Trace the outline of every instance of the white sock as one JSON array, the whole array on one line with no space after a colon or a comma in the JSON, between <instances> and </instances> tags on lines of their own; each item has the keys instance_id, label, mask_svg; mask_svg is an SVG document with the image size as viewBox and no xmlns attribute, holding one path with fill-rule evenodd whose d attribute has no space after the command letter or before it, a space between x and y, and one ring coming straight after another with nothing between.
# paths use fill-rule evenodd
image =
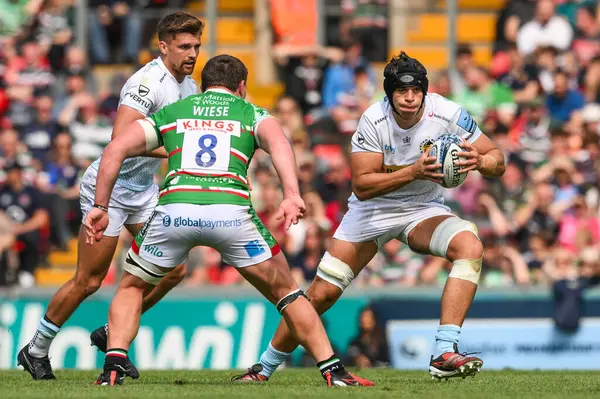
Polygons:
<instances>
[{"instance_id":1,"label":"white sock","mask_svg":"<svg viewBox=\"0 0 600 399\"><path fill-rule=\"evenodd\" d=\"M50 346L54 338L61 329L45 317L41 321L33 338L30 342L28 351L30 355L37 358L41 358L47 356L49 351Z\"/></svg>"},{"instance_id":2,"label":"white sock","mask_svg":"<svg viewBox=\"0 0 600 399\"><path fill-rule=\"evenodd\" d=\"M275 349L270 341L267 349L263 353L260 358L259 362L262 367L262 371L258 373L268 378L274 373L276 369L288 359L291 353L282 352Z\"/></svg>"}]
</instances>

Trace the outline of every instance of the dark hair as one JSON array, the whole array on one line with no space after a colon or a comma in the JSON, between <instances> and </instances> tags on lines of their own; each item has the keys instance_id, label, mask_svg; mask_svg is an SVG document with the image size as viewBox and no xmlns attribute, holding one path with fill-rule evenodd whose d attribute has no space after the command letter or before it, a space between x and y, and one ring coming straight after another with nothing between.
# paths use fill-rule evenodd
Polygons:
<instances>
[{"instance_id":1,"label":"dark hair","mask_svg":"<svg viewBox=\"0 0 600 399\"><path fill-rule=\"evenodd\" d=\"M236 91L240 83L247 80L248 74L248 70L241 60L235 57L228 55L218 55L208 60L201 73L201 87L202 91L206 91L209 87L222 86L232 91Z\"/></svg>"},{"instance_id":2,"label":"dark hair","mask_svg":"<svg viewBox=\"0 0 600 399\"><path fill-rule=\"evenodd\" d=\"M471 45L467 43L459 43L457 46L456 51L456 55L458 56L465 55L469 55L469 56L473 55L473 51Z\"/></svg>"},{"instance_id":3,"label":"dark hair","mask_svg":"<svg viewBox=\"0 0 600 399\"><path fill-rule=\"evenodd\" d=\"M551 45L549 46L540 46L536 49L536 53L539 54L543 53L548 52L552 53L554 56L557 56L559 52L559 50L555 47Z\"/></svg>"},{"instance_id":4,"label":"dark hair","mask_svg":"<svg viewBox=\"0 0 600 399\"><path fill-rule=\"evenodd\" d=\"M585 4L580 7L580 9L585 11L594 19L596 19L597 15L597 9L596 5L592 4Z\"/></svg>"},{"instance_id":5,"label":"dark hair","mask_svg":"<svg viewBox=\"0 0 600 399\"><path fill-rule=\"evenodd\" d=\"M569 77L567 71L562 68L559 67L554 71L553 76L555 77L559 75L563 75L564 77L568 79Z\"/></svg>"},{"instance_id":6,"label":"dark hair","mask_svg":"<svg viewBox=\"0 0 600 399\"><path fill-rule=\"evenodd\" d=\"M340 46L342 50L347 51L356 46L360 46L362 50L362 47L360 39L360 38L356 32L350 32L349 37L341 42L341 46Z\"/></svg>"},{"instance_id":7,"label":"dark hair","mask_svg":"<svg viewBox=\"0 0 600 399\"><path fill-rule=\"evenodd\" d=\"M365 333L365 332L360 325L360 320L364 314L368 312L372 313L375 320L375 325L372 331L372 338L374 338L378 345L384 338L384 333L379 320L376 313L374 309L371 305L367 305L361 309L358 316L359 328L360 332L358 333L361 335Z\"/></svg>"},{"instance_id":8,"label":"dark hair","mask_svg":"<svg viewBox=\"0 0 600 399\"><path fill-rule=\"evenodd\" d=\"M550 137L553 138L565 138L569 137L569 133L567 132L563 129L564 125L563 123L556 123L551 125L549 128Z\"/></svg>"},{"instance_id":9,"label":"dark hair","mask_svg":"<svg viewBox=\"0 0 600 399\"><path fill-rule=\"evenodd\" d=\"M583 142L583 146L584 148L594 144L599 144L598 141L598 137L596 133L594 132L588 132L584 134Z\"/></svg>"},{"instance_id":10,"label":"dark hair","mask_svg":"<svg viewBox=\"0 0 600 399\"><path fill-rule=\"evenodd\" d=\"M366 74L368 73L367 69L363 66L359 66L354 69L354 75L361 75Z\"/></svg>"},{"instance_id":11,"label":"dark hair","mask_svg":"<svg viewBox=\"0 0 600 399\"><path fill-rule=\"evenodd\" d=\"M183 12L177 12L169 14L162 18L157 27L158 37L159 41L168 41L174 39L177 34L184 33L188 33L194 35L202 35L204 27L204 23L196 17L190 14Z\"/></svg>"}]
</instances>

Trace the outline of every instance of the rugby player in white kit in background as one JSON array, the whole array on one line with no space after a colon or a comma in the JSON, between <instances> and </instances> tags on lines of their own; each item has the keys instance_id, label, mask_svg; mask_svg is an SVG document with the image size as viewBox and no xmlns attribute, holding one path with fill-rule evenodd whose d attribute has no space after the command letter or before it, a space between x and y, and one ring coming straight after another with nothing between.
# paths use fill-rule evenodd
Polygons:
<instances>
[{"instance_id":1,"label":"rugby player in white kit in background","mask_svg":"<svg viewBox=\"0 0 600 399\"><path fill-rule=\"evenodd\" d=\"M93 246L86 245L85 228L79 229L77 273L55 293L31 341L18 353L18 362L36 380L55 379L49 360L48 353L52 341L62 326L82 302L99 288L107 273L116 249L121 231L124 226L134 237L153 211L158 199L158 188L154 181L154 175L160 166L162 158L168 157L163 147L145 157L139 157L125 160L110 200L109 214L110 222L102 240ZM121 91L119 105L112 133L121 131L133 121L144 118L168 105L197 92L197 85L191 77L199 51L204 24L196 17L183 12L176 12L165 16L159 23L157 28L161 55L136 72L126 83ZM160 284L144 297L143 312L155 304L185 277L186 270L184 265L180 265L162 279ZM82 179L80 191L80 202L84 220L94 205L96 181L100 159L97 159L86 171ZM92 343L105 353L106 349L107 332L104 325L91 334ZM137 369L129 361L125 373L133 378L140 377Z\"/></svg>"},{"instance_id":2,"label":"rugby player in white kit in background","mask_svg":"<svg viewBox=\"0 0 600 399\"><path fill-rule=\"evenodd\" d=\"M478 127L469 114L457 104L437 94L428 94L427 72L423 64L403 53L389 62L384 71L384 88L387 98L371 106L362 116L352 140L351 162L353 194L349 200L349 210L345 215L318 267L317 274L306 293L312 303L320 314L328 310L342 294L345 289L385 243L397 238L417 252L446 258L453 263L441 300L441 318L429 367L430 376L438 378L463 377L477 374L483 363L482 359L458 353L458 345L461 328L476 291L481 272L483 248L474 225L453 215L448 207L443 204L440 165L436 158L429 156L429 146L442 134L453 133L462 138L464 152L458 154L468 159L459 162L461 174L476 170L487 177L500 177L504 172L504 155ZM271 375L290 355L298 345L282 320L267 350L260 356L260 362L233 380L253 382L266 381Z\"/></svg>"}]
</instances>

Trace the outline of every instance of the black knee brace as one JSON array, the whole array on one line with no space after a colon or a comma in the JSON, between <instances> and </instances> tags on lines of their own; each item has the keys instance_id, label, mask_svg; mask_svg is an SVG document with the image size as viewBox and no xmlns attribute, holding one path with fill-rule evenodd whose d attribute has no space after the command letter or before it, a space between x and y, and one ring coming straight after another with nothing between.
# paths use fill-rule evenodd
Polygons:
<instances>
[{"instance_id":1,"label":"black knee brace","mask_svg":"<svg viewBox=\"0 0 600 399\"><path fill-rule=\"evenodd\" d=\"M288 294L278 301L276 308L281 315L284 309L298 298L302 296L308 299L306 295L301 289L298 289Z\"/></svg>"}]
</instances>

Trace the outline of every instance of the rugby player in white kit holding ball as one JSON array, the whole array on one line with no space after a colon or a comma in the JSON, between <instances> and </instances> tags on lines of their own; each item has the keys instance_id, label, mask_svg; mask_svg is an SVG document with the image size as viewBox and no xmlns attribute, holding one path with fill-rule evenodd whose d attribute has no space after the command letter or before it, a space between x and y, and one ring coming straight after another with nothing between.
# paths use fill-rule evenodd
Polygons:
<instances>
[{"instance_id":1,"label":"rugby player in white kit holding ball","mask_svg":"<svg viewBox=\"0 0 600 399\"><path fill-rule=\"evenodd\" d=\"M500 177L504 171L504 155L478 127L469 114L457 104L437 94L428 94L427 71L423 65L403 52L389 62L384 71L384 88L387 98L372 105L361 117L358 128L353 137L351 163L353 193L349 200L349 210L345 215L318 267L317 275L306 293L314 306L321 315L334 304L346 288L386 242L396 238L410 246L414 251L446 258L453 263L441 300L441 318L428 371L435 378L464 377L477 374L483 363L482 359L458 353L458 345L461 328L476 291L481 272L483 249L474 224L453 215L448 207L443 204L441 163L429 154L429 148L440 136L450 133L463 139L459 174L475 170L487 177ZM254 365L245 374L233 378L239 381L266 381L280 364L286 360L298 344L282 321L258 364Z\"/></svg>"}]
</instances>

